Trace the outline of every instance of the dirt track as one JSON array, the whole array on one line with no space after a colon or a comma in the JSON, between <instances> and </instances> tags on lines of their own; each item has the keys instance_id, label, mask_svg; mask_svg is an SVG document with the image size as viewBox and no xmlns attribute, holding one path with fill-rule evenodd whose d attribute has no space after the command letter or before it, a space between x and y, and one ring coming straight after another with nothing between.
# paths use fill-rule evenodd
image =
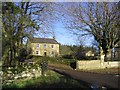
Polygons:
<instances>
[{"instance_id":1,"label":"dirt track","mask_svg":"<svg viewBox=\"0 0 120 90\"><path fill-rule=\"evenodd\" d=\"M88 72L78 71L70 69L63 68L65 69L51 65L49 65L48 68L64 75L70 76L70 77L80 81L83 81L92 85L96 85L112 88L119 88L120 89L118 85L118 79L120 82L120 76L113 75L109 74L105 74L93 73Z\"/></svg>"}]
</instances>

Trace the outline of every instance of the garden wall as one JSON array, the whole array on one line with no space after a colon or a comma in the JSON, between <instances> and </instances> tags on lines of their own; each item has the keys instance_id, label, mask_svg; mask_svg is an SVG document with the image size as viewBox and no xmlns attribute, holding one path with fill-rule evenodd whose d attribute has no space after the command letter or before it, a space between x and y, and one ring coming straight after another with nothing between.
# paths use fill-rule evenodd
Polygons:
<instances>
[{"instance_id":1,"label":"garden wall","mask_svg":"<svg viewBox=\"0 0 120 90\"><path fill-rule=\"evenodd\" d=\"M2 81L3 84L6 83L8 84L16 80L21 79L29 79L39 77L41 74L41 70L40 65L36 64L32 65L22 65L22 67L13 67L15 68L11 67L8 67L4 68L2 76L2 80L3 82ZM24 69L21 69L22 68Z\"/></svg>"},{"instance_id":2,"label":"garden wall","mask_svg":"<svg viewBox=\"0 0 120 90\"><path fill-rule=\"evenodd\" d=\"M88 61L82 60L80 60L76 62L76 69L89 69L87 70L94 69L107 68L115 67L119 67L120 63L120 61L118 62L119 61L109 62L104 62L104 64L101 64L100 60L88 60L90 61L86 60Z\"/></svg>"}]
</instances>

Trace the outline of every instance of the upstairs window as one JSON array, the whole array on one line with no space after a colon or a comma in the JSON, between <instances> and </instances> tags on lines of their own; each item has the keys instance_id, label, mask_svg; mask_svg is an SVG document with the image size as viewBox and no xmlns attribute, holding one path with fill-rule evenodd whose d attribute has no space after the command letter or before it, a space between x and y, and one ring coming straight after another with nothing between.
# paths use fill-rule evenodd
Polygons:
<instances>
[{"instance_id":1,"label":"upstairs window","mask_svg":"<svg viewBox=\"0 0 120 90\"><path fill-rule=\"evenodd\" d=\"M51 48L54 48L54 45L51 45Z\"/></svg>"},{"instance_id":2,"label":"upstairs window","mask_svg":"<svg viewBox=\"0 0 120 90\"><path fill-rule=\"evenodd\" d=\"M47 48L47 46L48 45L44 44L44 48Z\"/></svg>"},{"instance_id":3,"label":"upstairs window","mask_svg":"<svg viewBox=\"0 0 120 90\"><path fill-rule=\"evenodd\" d=\"M37 43L36 46L38 49L40 46L40 44Z\"/></svg>"}]
</instances>

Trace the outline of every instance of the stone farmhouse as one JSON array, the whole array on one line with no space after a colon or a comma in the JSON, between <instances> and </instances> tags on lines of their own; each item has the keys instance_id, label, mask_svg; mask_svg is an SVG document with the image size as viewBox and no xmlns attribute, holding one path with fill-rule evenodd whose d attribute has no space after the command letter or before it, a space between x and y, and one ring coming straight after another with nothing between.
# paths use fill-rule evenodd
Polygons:
<instances>
[{"instance_id":1,"label":"stone farmhouse","mask_svg":"<svg viewBox=\"0 0 120 90\"><path fill-rule=\"evenodd\" d=\"M85 55L86 56L95 56L93 52L93 51L90 50L86 52Z\"/></svg>"},{"instance_id":2,"label":"stone farmhouse","mask_svg":"<svg viewBox=\"0 0 120 90\"><path fill-rule=\"evenodd\" d=\"M31 48L32 52L32 55L39 56L47 56L51 57L54 56L52 57L59 56L59 44L55 39L47 38L30 38L32 39L28 39L27 44L27 48L31 49L29 48Z\"/></svg>"}]
</instances>

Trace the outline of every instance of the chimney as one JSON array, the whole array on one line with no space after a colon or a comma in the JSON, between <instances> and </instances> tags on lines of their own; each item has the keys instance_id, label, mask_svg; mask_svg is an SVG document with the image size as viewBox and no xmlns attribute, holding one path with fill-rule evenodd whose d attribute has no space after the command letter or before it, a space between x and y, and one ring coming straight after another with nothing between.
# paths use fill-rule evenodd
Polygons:
<instances>
[{"instance_id":1,"label":"chimney","mask_svg":"<svg viewBox=\"0 0 120 90\"><path fill-rule=\"evenodd\" d=\"M54 35L53 37L54 41L56 39Z\"/></svg>"}]
</instances>

